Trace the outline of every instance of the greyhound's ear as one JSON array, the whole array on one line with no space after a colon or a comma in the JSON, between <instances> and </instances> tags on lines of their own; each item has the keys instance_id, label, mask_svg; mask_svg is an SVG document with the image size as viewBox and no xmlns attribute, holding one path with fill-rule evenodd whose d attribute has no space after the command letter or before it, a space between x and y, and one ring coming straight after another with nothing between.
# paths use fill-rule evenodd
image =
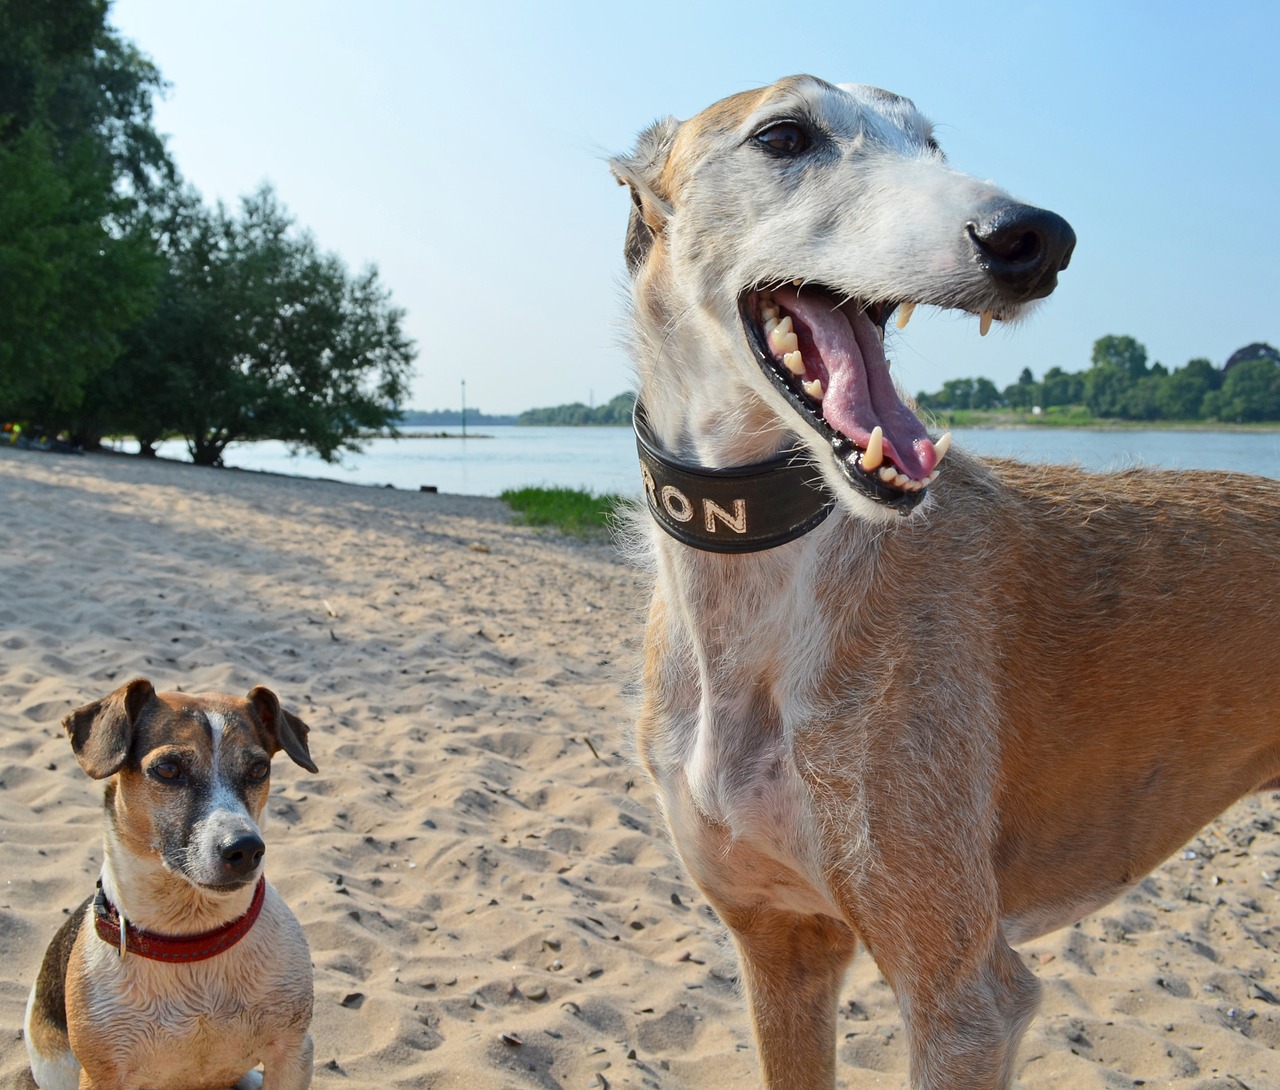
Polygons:
<instances>
[{"instance_id":1,"label":"greyhound's ear","mask_svg":"<svg viewBox=\"0 0 1280 1090\"><path fill-rule=\"evenodd\" d=\"M248 699L259 719L265 733L269 751L272 755L282 749L296 764L313 773L317 773L318 769L310 755L307 741L310 728L304 721L282 708L276 695L268 689L259 685L249 692Z\"/></svg>"},{"instance_id":2,"label":"greyhound's ear","mask_svg":"<svg viewBox=\"0 0 1280 1090\"><path fill-rule=\"evenodd\" d=\"M624 250L629 271L633 272L643 263L657 235L661 233L673 210L661 187L661 177L680 125L674 118L669 117L655 123L641 133L635 149L630 155L616 157L610 160L610 166L619 184L628 186L633 203Z\"/></svg>"},{"instance_id":3,"label":"greyhound's ear","mask_svg":"<svg viewBox=\"0 0 1280 1090\"><path fill-rule=\"evenodd\" d=\"M126 762L132 741L135 727L144 708L154 696L154 688L149 680L137 677L104 698L75 710L63 719L62 724L70 740L77 760L85 772L92 778L103 779L116 773Z\"/></svg>"}]
</instances>

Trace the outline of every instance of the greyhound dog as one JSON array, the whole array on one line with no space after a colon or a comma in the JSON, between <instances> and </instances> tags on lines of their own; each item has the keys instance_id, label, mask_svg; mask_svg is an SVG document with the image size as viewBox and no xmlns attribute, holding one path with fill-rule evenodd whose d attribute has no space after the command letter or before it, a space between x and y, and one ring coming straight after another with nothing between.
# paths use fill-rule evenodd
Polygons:
<instances>
[{"instance_id":1,"label":"greyhound dog","mask_svg":"<svg viewBox=\"0 0 1280 1090\"><path fill-rule=\"evenodd\" d=\"M930 433L895 390L884 348L885 324L921 304L971 313L986 328L1018 317L1053 290L1076 241L1067 222L948 167L926 119L898 94L799 76L722 100L686 122L658 121L610 165L633 199L625 252L630 275L638 388L636 423L646 499L640 529L655 570L635 741L684 864L733 936L766 1087L811 1090L835 1085L835 1015L844 972L861 941L895 991L909 1039L912 1084L922 1090L996 1090L1009 1086L1017 1044L1038 1003L1038 981L1009 946L1072 922L1126 890L1228 805L1280 775L1280 483L1219 472L1130 471L1106 474L975 458Z\"/></svg>"}]
</instances>

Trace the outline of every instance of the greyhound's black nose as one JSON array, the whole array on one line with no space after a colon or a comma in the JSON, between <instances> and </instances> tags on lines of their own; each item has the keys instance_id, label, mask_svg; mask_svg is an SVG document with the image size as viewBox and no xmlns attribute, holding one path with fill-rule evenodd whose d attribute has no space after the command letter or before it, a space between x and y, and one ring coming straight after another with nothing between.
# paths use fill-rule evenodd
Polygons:
<instances>
[{"instance_id":1,"label":"greyhound's black nose","mask_svg":"<svg viewBox=\"0 0 1280 1090\"><path fill-rule=\"evenodd\" d=\"M228 843L223 845L220 852L223 872L228 878L243 877L250 874L260 864L265 853L265 844L258 835L252 833L243 835Z\"/></svg>"},{"instance_id":2,"label":"greyhound's black nose","mask_svg":"<svg viewBox=\"0 0 1280 1090\"><path fill-rule=\"evenodd\" d=\"M1012 301L1021 302L1048 296L1056 285L1058 272L1067 268L1076 240L1075 232L1063 218L1050 211L1016 203L1008 203L991 208L978 218L967 223L966 228L977 261Z\"/></svg>"}]
</instances>

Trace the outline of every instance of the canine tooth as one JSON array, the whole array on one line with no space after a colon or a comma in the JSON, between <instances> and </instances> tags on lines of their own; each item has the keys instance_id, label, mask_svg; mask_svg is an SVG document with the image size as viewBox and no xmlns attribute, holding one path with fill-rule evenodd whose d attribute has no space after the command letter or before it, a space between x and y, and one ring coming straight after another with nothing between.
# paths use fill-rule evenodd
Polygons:
<instances>
[{"instance_id":1,"label":"canine tooth","mask_svg":"<svg viewBox=\"0 0 1280 1090\"><path fill-rule=\"evenodd\" d=\"M783 364L792 374L798 377L803 375L805 371L805 366L801 352L799 350L787 353L783 357Z\"/></svg>"},{"instance_id":2,"label":"canine tooth","mask_svg":"<svg viewBox=\"0 0 1280 1090\"><path fill-rule=\"evenodd\" d=\"M864 471L872 472L879 468L883 461L883 435L882 428L877 425L873 430L868 441L867 446L861 458L861 466Z\"/></svg>"},{"instance_id":3,"label":"canine tooth","mask_svg":"<svg viewBox=\"0 0 1280 1090\"><path fill-rule=\"evenodd\" d=\"M935 459L935 464L940 463L948 451L952 441L952 434L948 432L942 435L934 445Z\"/></svg>"},{"instance_id":4,"label":"canine tooth","mask_svg":"<svg viewBox=\"0 0 1280 1090\"><path fill-rule=\"evenodd\" d=\"M980 336L986 336L991 327L993 316L993 312L989 310L981 312L980 321Z\"/></svg>"},{"instance_id":5,"label":"canine tooth","mask_svg":"<svg viewBox=\"0 0 1280 1090\"><path fill-rule=\"evenodd\" d=\"M904 303L899 306L896 321L897 326L899 330L905 329L916 307L915 303Z\"/></svg>"},{"instance_id":6,"label":"canine tooth","mask_svg":"<svg viewBox=\"0 0 1280 1090\"><path fill-rule=\"evenodd\" d=\"M825 392L821 381L815 378L814 380L803 382L802 387L805 393L811 398L816 401L822 401L825 395Z\"/></svg>"}]
</instances>

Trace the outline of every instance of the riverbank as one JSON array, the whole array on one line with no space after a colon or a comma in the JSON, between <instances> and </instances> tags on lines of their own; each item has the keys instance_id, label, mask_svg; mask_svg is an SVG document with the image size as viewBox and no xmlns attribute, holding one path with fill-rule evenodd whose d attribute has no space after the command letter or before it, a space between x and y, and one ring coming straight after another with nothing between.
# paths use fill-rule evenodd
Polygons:
<instances>
[{"instance_id":1,"label":"riverbank","mask_svg":"<svg viewBox=\"0 0 1280 1090\"><path fill-rule=\"evenodd\" d=\"M1038 414L1002 410L996 411L959 410L927 415L934 428L1017 429L1066 429L1129 432L1220 432L1230 434L1280 433L1280 421L1267 421L1252 423L1227 423L1212 421L1126 420L1116 418L1097 418L1086 413L1050 411Z\"/></svg>"}]
</instances>

